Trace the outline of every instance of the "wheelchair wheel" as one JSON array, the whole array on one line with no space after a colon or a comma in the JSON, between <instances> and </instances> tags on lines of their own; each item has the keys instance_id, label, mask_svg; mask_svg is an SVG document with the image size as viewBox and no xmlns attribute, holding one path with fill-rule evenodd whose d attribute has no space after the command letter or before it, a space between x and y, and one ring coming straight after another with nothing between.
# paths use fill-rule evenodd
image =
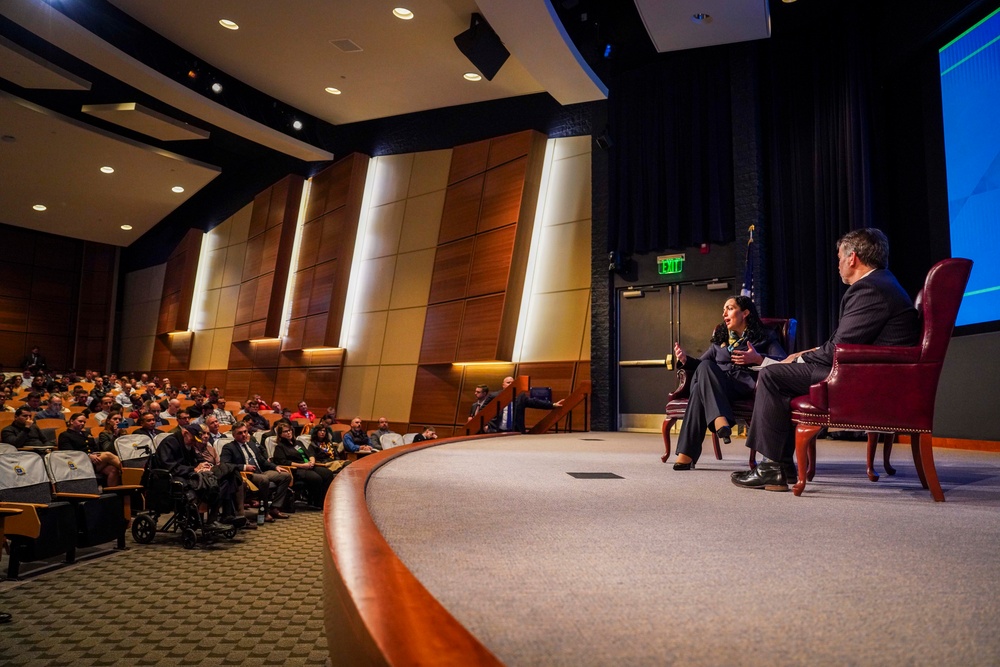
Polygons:
<instances>
[{"instance_id":1,"label":"wheelchair wheel","mask_svg":"<svg viewBox=\"0 0 1000 667\"><path fill-rule=\"evenodd\" d=\"M238 528L232 528L223 532L224 537L230 540L234 539L238 531Z\"/></svg>"},{"instance_id":2,"label":"wheelchair wheel","mask_svg":"<svg viewBox=\"0 0 1000 667\"><path fill-rule=\"evenodd\" d=\"M193 549L197 543L197 534L194 529L188 528L183 531L182 536L182 541L184 548L189 549Z\"/></svg>"},{"instance_id":3,"label":"wheelchair wheel","mask_svg":"<svg viewBox=\"0 0 1000 667\"><path fill-rule=\"evenodd\" d=\"M143 544L148 544L152 542L156 533L156 522L149 516L145 514L139 514L134 520L131 529L134 540L138 543Z\"/></svg>"}]
</instances>

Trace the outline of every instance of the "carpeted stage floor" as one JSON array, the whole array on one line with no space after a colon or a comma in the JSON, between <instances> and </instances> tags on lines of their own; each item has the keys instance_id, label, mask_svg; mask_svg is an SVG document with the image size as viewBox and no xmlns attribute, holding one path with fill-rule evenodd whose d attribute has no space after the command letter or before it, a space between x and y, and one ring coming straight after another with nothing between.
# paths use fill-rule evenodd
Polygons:
<instances>
[{"instance_id":1,"label":"carpeted stage floor","mask_svg":"<svg viewBox=\"0 0 1000 667\"><path fill-rule=\"evenodd\" d=\"M994 665L1000 663L1000 633L992 626L999 613L1000 454L935 450L947 503L935 504L917 482L908 447L897 446L894 462L900 473L873 484L864 476L863 443L819 441L819 473L803 497L739 489L729 482L729 472L746 467L742 439L724 447L725 461L703 458L700 469L682 474L659 462L662 445L658 435L593 433L517 437L440 446L398 458L377 471L367 488L371 512L393 548L434 595L499 658L510 665ZM322 518L318 512L302 512L231 542L186 551L168 535L155 543L20 582L0 583L0 609L15 613L16 623L0 626L0 665L324 665L326 654L320 594ZM614 473L622 479L575 479L569 472ZM255 571L262 576L252 591L245 586Z\"/></svg>"},{"instance_id":2,"label":"carpeted stage floor","mask_svg":"<svg viewBox=\"0 0 1000 667\"><path fill-rule=\"evenodd\" d=\"M818 441L818 475L803 497L742 489L730 484L729 472L746 468L742 438L725 447L723 462L708 454L694 472L675 472L657 459L663 448L659 435L596 433L532 436L446 445L395 460L377 471L367 489L371 512L393 549L429 590L500 659L510 665L994 665L1000 663L1000 635L992 625L1000 612L1000 538L1000 455L950 450L934 451L947 502L935 504L917 480L909 447L897 445L893 460L898 475L871 484L864 475L864 443ZM614 473L623 479L576 479L570 472Z\"/></svg>"}]
</instances>

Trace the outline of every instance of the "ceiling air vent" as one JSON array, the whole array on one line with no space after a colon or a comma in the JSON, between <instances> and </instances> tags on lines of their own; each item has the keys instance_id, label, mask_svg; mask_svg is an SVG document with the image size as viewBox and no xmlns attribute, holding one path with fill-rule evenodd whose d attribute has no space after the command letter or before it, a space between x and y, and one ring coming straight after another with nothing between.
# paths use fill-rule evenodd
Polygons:
<instances>
[{"instance_id":1,"label":"ceiling air vent","mask_svg":"<svg viewBox=\"0 0 1000 667\"><path fill-rule=\"evenodd\" d=\"M364 51L361 47L348 38L344 38L342 39L336 39L330 40L330 43L343 52L347 53Z\"/></svg>"}]
</instances>

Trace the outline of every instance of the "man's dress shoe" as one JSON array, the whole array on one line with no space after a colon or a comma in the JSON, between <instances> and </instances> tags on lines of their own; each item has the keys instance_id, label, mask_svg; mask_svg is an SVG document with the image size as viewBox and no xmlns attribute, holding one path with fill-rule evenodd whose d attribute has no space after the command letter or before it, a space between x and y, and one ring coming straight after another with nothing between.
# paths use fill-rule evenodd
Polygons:
<instances>
[{"instance_id":1,"label":"man's dress shoe","mask_svg":"<svg viewBox=\"0 0 1000 667\"><path fill-rule=\"evenodd\" d=\"M781 463L770 461L760 463L755 469L749 471L732 473L731 480L735 485L746 488L762 488L769 491L787 491L788 489L785 473Z\"/></svg>"}]
</instances>

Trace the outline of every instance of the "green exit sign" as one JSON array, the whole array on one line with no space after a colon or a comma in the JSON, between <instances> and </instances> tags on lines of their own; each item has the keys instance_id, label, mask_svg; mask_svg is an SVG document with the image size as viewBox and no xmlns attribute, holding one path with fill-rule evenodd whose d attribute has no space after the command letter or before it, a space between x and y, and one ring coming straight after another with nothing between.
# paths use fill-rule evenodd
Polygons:
<instances>
[{"instance_id":1,"label":"green exit sign","mask_svg":"<svg viewBox=\"0 0 1000 667\"><path fill-rule=\"evenodd\" d=\"M669 275L682 273L685 256L684 254L674 254L676 255L657 256L657 267L659 275Z\"/></svg>"}]
</instances>

